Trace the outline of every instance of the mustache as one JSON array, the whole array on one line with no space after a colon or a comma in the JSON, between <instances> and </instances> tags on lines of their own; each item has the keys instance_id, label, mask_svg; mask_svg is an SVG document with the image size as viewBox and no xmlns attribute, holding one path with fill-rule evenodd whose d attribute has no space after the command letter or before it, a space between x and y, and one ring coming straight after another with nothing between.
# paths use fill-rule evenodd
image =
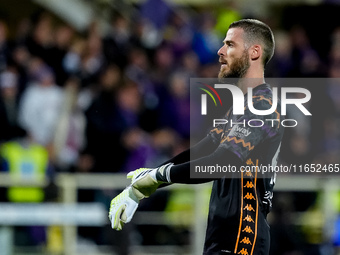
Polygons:
<instances>
[{"instance_id":1,"label":"mustache","mask_svg":"<svg viewBox=\"0 0 340 255\"><path fill-rule=\"evenodd\" d=\"M219 61L219 63L228 64L228 62L222 58L220 56Z\"/></svg>"}]
</instances>

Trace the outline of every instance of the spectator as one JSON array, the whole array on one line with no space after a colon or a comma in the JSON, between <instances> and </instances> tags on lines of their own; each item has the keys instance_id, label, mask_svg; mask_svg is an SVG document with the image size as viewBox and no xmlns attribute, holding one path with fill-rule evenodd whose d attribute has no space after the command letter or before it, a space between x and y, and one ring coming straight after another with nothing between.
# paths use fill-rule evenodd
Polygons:
<instances>
[{"instance_id":1,"label":"spectator","mask_svg":"<svg viewBox=\"0 0 340 255\"><path fill-rule=\"evenodd\" d=\"M80 75L81 67L81 59L84 53L85 47L85 40L80 39L76 39L72 44L64 56L62 63L63 69L69 76L74 75Z\"/></svg>"},{"instance_id":2,"label":"spectator","mask_svg":"<svg viewBox=\"0 0 340 255\"><path fill-rule=\"evenodd\" d=\"M114 16L111 22L111 27L109 32L103 40L103 51L107 62L115 64L122 68L126 67L127 62L127 58L130 41L131 34L129 21L121 14L117 13Z\"/></svg>"},{"instance_id":3,"label":"spectator","mask_svg":"<svg viewBox=\"0 0 340 255\"><path fill-rule=\"evenodd\" d=\"M280 78L283 77L287 77L292 70L291 69L293 64L292 61L292 47L290 39L288 33L284 31L277 31L275 32L274 32L276 40L276 46L275 53L271 61L271 64L269 64L266 70L267 75Z\"/></svg>"},{"instance_id":4,"label":"spectator","mask_svg":"<svg viewBox=\"0 0 340 255\"><path fill-rule=\"evenodd\" d=\"M18 128L17 129L18 138L4 143L0 147L0 158L1 162L0 167L0 171L4 172L8 172L12 180L17 181L41 181L48 177L53 177L53 169L50 164L47 150L42 146L34 142L24 129ZM7 189L7 199L9 202L22 203L38 203L56 198L56 192L53 185L49 185L46 189L34 186L12 186ZM26 246L31 245L40 245L46 242L45 226L29 226L25 227L15 227L15 241L16 245L22 245Z\"/></svg>"},{"instance_id":5,"label":"spectator","mask_svg":"<svg viewBox=\"0 0 340 255\"><path fill-rule=\"evenodd\" d=\"M179 8L174 9L167 26L164 29L164 41L170 45L172 49L173 53L176 58L180 59L184 53L188 51L193 49L192 46L192 41L194 36L194 32L193 25L191 21L191 18L187 10Z\"/></svg>"},{"instance_id":6,"label":"spectator","mask_svg":"<svg viewBox=\"0 0 340 255\"><path fill-rule=\"evenodd\" d=\"M62 109L60 115L58 123L56 124L56 128L54 136L53 147L53 158L56 164L60 170L65 171L69 171L72 166L73 168L76 164L79 156L79 152L84 148L85 144L85 130L86 122L84 113L79 108L77 99L80 86L80 81L76 78L71 77L67 80L65 84L65 92L62 105Z\"/></svg>"},{"instance_id":7,"label":"spectator","mask_svg":"<svg viewBox=\"0 0 340 255\"><path fill-rule=\"evenodd\" d=\"M94 32L89 34L86 40L85 48L81 57L80 72L79 74L81 79L82 79L85 86L89 85L95 82L103 68L105 62L102 49L102 40L96 32Z\"/></svg>"},{"instance_id":8,"label":"spectator","mask_svg":"<svg viewBox=\"0 0 340 255\"><path fill-rule=\"evenodd\" d=\"M51 144L60 113L61 110L63 93L62 89L55 84L54 79L54 75L51 69L44 64L40 59L34 58L31 63L31 74L33 79L31 84L29 84L22 97L19 107L19 122L28 132L36 142L44 146L49 146Z\"/></svg>"},{"instance_id":9,"label":"spectator","mask_svg":"<svg viewBox=\"0 0 340 255\"><path fill-rule=\"evenodd\" d=\"M17 45L12 49L11 56L10 56L12 64L16 69L18 73L18 97L20 98L23 92L26 88L28 81L29 64L31 60L31 56L26 47L27 46L21 45Z\"/></svg>"},{"instance_id":10,"label":"spectator","mask_svg":"<svg viewBox=\"0 0 340 255\"><path fill-rule=\"evenodd\" d=\"M60 85L64 84L67 78L67 74L63 66L63 60L68 51L71 44L74 33L72 29L68 26L64 25L63 26L59 26L56 30L54 36L54 42L50 49L49 50L49 57L48 62L45 62L51 67L52 67L55 74L56 80L56 84Z\"/></svg>"},{"instance_id":11,"label":"spectator","mask_svg":"<svg viewBox=\"0 0 340 255\"><path fill-rule=\"evenodd\" d=\"M160 113L161 118L160 122L162 126L169 127L175 130L179 133L182 138L189 139L190 135L190 124L189 126L190 118L190 112L189 81L189 77L185 74L179 72L173 74L170 80L168 87L168 96L162 104L162 110L161 115Z\"/></svg>"},{"instance_id":12,"label":"spectator","mask_svg":"<svg viewBox=\"0 0 340 255\"><path fill-rule=\"evenodd\" d=\"M40 58L45 62L48 63L51 61L50 58L49 51L53 44L53 39L52 35L53 33L51 16L47 13L42 13L37 15L36 19L36 23L34 24L33 31L27 39L25 43L29 52L33 55Z\"/></svg>"},{"instance_id":13,"label":"spectator","mask_svg":"<svg viewBox=\"0 0 340 255\"><path fill-rule=\"evenodd\" d=\"M18 125L18 76L14 68L9 68L0 74L0 85L1 89L0 106L0 120L2 127L2 131L0 135L0 141L3 141L13 139L16 135L15 131Z\"/></svg>"},{"instance_id":14,"label":"spectator","mask_svg":"<svg viewBox=\"0 0 340 255\"><path fill-rule=\"evenodd\" d=\"M86 135L87 145L84 153L87 160L93 162L92 171L99 172L118 172L123 164L125 157L125 152L121 145L120 139L122 132L126 129L127 125L126 120L119 109L117 101L117 92L118 86L121 86L121 70L116 66L112 65L107 67L101 76L99 85L101 88L99 95L94 100L91 105L85 113L87 122L86 131ZM112 156L113 154L115 157L115 169L111 168Z\"/></svg>"},{"instance_id":15,"label":"spectator","mask_svg":"<svg viewBox=\"0 0 340 255\"><path fill-rule=\"evenodd\" d=\"M1 21L0 22L0 72L5 70L7 66L7 63L10 52L9 50L9 46L7 40L7 26L5 22Z\"/></svg>"},{"instance_id":16,"label":"spectator","mask_svg":"<svg viewBox=\"0 0 340 255\"><path fill-rule=\"evenodd\" d=\"M208 64L217 61L218 57L216 53L219 48L222 38L219 37L217 33L214 29L215 23L216 23L213 17L209 13L205 13L200 20L200 26L197 32L194 37L192 46L194 50L198 56L202 65Z\"/></svg>"},{"instance_id":17,"label":"spectator","mask_svg":"<svg viewBox=\"0 0 340 255\"><path fill-rule=\"evenodd\" d=\"M303 27L299 26L295 26L291 29L290 33L292 45L292 73L290 73L290 76L295 77L320 77L324 76L323 70L320 58L315 50L310 44L310 42L306 32Z\"/></svg>"}]
</instances>

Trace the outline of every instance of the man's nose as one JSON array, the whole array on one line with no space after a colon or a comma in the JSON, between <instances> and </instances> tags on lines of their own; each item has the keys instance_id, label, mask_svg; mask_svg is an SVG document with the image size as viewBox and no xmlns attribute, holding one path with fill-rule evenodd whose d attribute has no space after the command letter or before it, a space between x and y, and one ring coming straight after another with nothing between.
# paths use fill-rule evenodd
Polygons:
<instances>
[{"instance_id":1,"label":"man's nose","mask_svg":"<svg viewBox=\"0 0 340 255\"><path fill-rule=\"evenodd\" d=\"M225 54L225 49L224 44L217 52L218 55L220 56L224 56Z\"/></svg>"}]
</instances>

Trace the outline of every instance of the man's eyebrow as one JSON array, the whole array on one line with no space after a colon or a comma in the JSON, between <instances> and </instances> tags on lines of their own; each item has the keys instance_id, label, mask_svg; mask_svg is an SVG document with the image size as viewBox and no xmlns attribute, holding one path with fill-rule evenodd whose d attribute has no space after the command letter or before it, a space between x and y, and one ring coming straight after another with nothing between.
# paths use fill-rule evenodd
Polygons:
<instances>
[{"instance_id":1,"label":"man's eyebrow","mask_svg":"<svg viewBox=\"0 0 340 255\"><path fill-rule=\"evenodd\" d=\"M234 41L230 40L223 40L223 43L225 44L236 43Z\"/></svg>"}]
</instances>

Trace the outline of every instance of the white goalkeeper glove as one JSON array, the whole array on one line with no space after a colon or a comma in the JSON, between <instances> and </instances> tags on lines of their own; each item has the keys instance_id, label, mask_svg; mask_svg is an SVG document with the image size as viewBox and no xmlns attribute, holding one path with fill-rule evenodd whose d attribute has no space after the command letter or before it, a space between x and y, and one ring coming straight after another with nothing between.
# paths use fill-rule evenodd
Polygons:
<instances>
[{"instance_id":1,"label":"white goalkeeper glove","mask_svg":"<svg viewBox=\"0 0 340 255\"><path fill-rule=\"evenodd\" d=\"M138 207L139 200L134 193L131 186L129 186L122 192L111 201L110 209L109 214L109 220L110 218L112 228L116 230L122 230L124 223L126 223L130 222L134 214Z\"/></svg>"},{"instance_id":2,"label":"white goalkeeper glove","mask_svg":"<svg viewBox=\"0 0 340 255\"><path fill-rule=\"evenodd\" d=\"M170 176L170 170L174 163L168 163L168 164L161 166L157 168L140 168L127 174L127 178L133 179L131 181L132 190L135 194L139 200L146 198L156 191L159 186L164 183L171 183Z\"/></svg>"},{"instance_id":3,"label":"white goalkeeper glove","mask_svg":"<svg viewBox=\"0 0 340 255\"><path fill-rule=\"evenodd\" d=\"M111 201L109 216L111 223L112 228L116 230L122 230L124 223L130 222L134 214L138 207L139 200L149 197L162 183L171 183L170 178L170 168L174 164L170 163L157 168L141 168L134 171L128 173L127 178L132 179L130 187L128 187Z\"/></svg>"}]
</instances>

